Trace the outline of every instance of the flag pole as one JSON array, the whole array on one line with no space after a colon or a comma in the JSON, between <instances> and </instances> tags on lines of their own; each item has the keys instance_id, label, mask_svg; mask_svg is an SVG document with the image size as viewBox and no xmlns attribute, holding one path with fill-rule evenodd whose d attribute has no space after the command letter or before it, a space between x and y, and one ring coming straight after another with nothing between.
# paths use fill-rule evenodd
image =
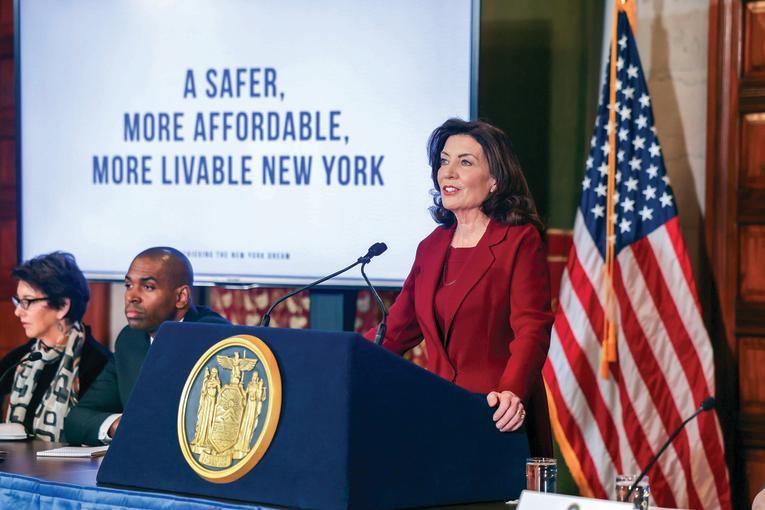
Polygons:
<instances>
[{"instance_id":1,"label":"flag pole","mask_svg":"<svg viewBox=\"0 0 765 510\"><path fill-rule=\"evenodd\" d=\"M613 285L613 267L615 235L614 230L614 201L615 179L616 149L616 87L617 33L620 0L614 0L614 8L612 24L609 75L609 99L608 142L609 146L608 159L608 175L606 221L604 280L604 318L601 357L600 375L605 380L608 376L608 364L616 361L617 357L616 349L615 300Z\"/></svg>"},{"instance_id":2,"label":"flag pole","mask_svg":"<svg viewBox=\"0 0 765 510\"><path fill-rule=\"evenodd\" d=\"M619 11L626 12L631 27L634 34L636 21L634 0L614 0L614 11L613 15L609 73L609 130L608 177L606 219L606 248L604 273L604 321L601 356L601 377L605 380L608 376L608 364L617 361L616 300L613 285L614 252L615 244L615 207L614 200L617 148L616 143L616 82L618 22Z\"/></svg>"}]
</instances>

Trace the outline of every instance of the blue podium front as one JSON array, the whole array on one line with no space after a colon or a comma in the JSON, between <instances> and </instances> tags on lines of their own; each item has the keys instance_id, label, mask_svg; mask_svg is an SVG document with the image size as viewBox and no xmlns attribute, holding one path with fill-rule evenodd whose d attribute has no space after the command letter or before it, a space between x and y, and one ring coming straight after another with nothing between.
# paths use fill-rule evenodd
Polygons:
<instances>
[{"instance_id":1,"label":"blue podium front","mask_svg":"<svg viewBox=\"0 0 765 510\"><path fill-rule=\"evenodd\" d=\"M167 323L162 326L150 350L115 437L97 475L98 483L309 509L377 509L406 508L516 499L525 485L525 459L529 454L525 433L501 433L494 427L484 395L470 393L372 344L357 334L202 324ZM179 438L179 408L189 375L210 348L224 339L248 334L261 340L272 351L281 376L281 409L272 440L259 461L246 474L232 481L209 481L194 471L184 455Z\"/></svg>"}]
</instances>

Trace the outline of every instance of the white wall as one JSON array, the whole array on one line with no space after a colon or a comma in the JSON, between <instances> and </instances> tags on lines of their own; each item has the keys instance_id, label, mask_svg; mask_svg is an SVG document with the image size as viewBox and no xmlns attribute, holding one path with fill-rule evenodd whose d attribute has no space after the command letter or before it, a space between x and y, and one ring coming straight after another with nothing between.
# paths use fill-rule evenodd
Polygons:
<instances>
[{"instance_id":1,"label":"white wall","mask_svg":"<svg viewBox=\"0 0 765 510\"><path fill-rule=\"evenodd\" d=\"M699 278L699 261L703 248L703 220L705 201L705 188L708 43L708 2L696 0L639 0L637 4L637 41L653 104L656 128L662 148L668 173L672 183L680 214L680 221L697 282Z\"/></svg>"}]
</instances>

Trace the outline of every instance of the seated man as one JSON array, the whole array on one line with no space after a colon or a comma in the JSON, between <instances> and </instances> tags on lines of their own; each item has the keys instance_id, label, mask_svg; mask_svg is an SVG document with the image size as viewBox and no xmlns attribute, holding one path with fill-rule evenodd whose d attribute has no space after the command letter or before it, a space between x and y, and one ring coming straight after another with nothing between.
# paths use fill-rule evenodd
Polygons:
<instances>
[{"instance_id":1,"label":"seated man","mask_svg":"<svg viewBox=\"0 0 765 510\"><path fill-rule=\"evenodd\" d=\"M70 412L63 423L67 440L74 444L100 445L110 442L119 424L122 412L131 394L144 359L159 327L165 321L228 323L225 319L206 307L198 307L192 304L193 271L189 260L178 250L166 247L155 247L143 251L134 258L125 277L125 313L128 324L117 337L114 356L91 386L88 392Z\"/></svg>"}]
</instances>

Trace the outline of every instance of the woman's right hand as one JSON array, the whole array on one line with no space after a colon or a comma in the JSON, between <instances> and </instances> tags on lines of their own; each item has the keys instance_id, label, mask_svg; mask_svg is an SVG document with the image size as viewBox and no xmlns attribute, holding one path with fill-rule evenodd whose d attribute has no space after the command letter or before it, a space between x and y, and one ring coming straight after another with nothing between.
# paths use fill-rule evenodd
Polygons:
<instances>
[{"instance_id":1,"label":"woman's right hand","mask_svg":"<svg viewBox=\"0 0 765 510\"><path fill-rule=\"evenodd\" d=\"M520 398L511 391L508 390L500 392L492 391L487 396L487 402L490 407L497 407L493 417L497 428L502 432L515 431L524 423L526 413Z\"/></svg>"}]
</instances>

